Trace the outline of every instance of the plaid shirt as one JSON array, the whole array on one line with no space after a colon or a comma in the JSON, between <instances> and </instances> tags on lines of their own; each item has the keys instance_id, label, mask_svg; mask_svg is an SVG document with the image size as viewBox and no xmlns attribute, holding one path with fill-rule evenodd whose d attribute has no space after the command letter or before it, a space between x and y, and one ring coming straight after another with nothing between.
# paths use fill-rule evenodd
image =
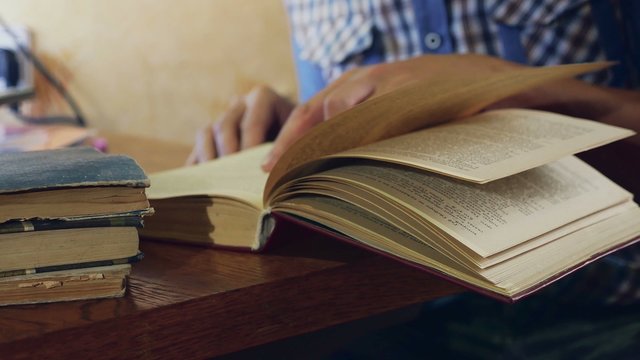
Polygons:
<instances>
[{"instance_id":1,"label":"plaid shirt","mask_svg":"<svg viewBox=\"0 0 640 360\"><path fill-rule=\"evenodd\" d=\"M640 15L640 3L632 0L542 0L534 1L512 0L315 0L285 0L289 16L298 73L302 100L307 99L351 67L406 59L423 54L468 53L482 53L533 66L596 61L608 59L619 61L621 65L609 71L583 76L584 80L594 83L620 87L638 87L638 72L640 65L640 22L634 19ZM621 28L628 30L621 36Z\"/></svg>"},{"instance_id":2,"label":"plaid shirt","mask_svg":"<svg viewBox=\"0 0 640 360\"><path fill-rule=\"evenodd\" d=\"M640 13L640 1L622 0L615 2L607 0L543 0L533 1L511 0L350 0L284 0L289 14L301 100L306 100L351 67L402 60L423 54L468 53L483 53L534 66L595 61L608 59L619 61L621 65L609 71L583 76L584 81L613 86L637 87L640 62L640 27L635 19ZM640 299L640 244L606 258L551 287L547 292L558 292L557 297L571 299L591 297L594 303L630 303ZM621 28L629 30L620 37Z\"/></svg>"}]
</instances>

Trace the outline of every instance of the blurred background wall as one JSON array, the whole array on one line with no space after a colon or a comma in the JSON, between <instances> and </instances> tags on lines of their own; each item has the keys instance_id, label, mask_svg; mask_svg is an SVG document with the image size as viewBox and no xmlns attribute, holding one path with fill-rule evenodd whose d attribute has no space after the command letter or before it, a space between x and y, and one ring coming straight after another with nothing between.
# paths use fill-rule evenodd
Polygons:
<instances>
[{"instance_id":1,"label":"blurred background wall","mask_svg":"<svg viewBox=\"0 0 640 360\"><path fill-rule=\"evenodd\" d=\"M286 18L281 0L19 0L0 0L0 15L8 22L26 25L31 31L36 52L55 74L64 80L83 111L91 127L187 143L191 143L196 129L213 120L224 109L232 95L245 93L255 84L269 84L284 94L295 97L295 78L290 50ZM71 113L60 101L46 101L51 95L45 86L38 86L38 99L30 111L52 114Z\"/></svg>"}]
</instances>

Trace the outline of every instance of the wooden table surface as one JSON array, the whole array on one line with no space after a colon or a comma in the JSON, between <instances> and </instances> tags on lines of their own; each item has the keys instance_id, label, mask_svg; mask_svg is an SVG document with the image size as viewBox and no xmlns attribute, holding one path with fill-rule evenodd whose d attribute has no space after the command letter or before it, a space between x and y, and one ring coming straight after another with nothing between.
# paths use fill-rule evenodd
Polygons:
<instances>
[{"instance_id":1,"label":"wooden table surface","mask_svg":"<svg viewBox=\"0 0 640 360\"><path fill-rule=\"evenodd\" d=\"M301 231L297 241L286 244L262 255L208 249L142 240L141 246L146 258L134 266L127 295L122 298L0 308L0 359L17 358L33 359L80 358L204 358L224 354L379 314L461 291L458 287L432 276L373 254ZM187 146L128 136L108 134L110 152L130 154L149 172L180 166L188 153Z\"/></svg>"}]
</instances>

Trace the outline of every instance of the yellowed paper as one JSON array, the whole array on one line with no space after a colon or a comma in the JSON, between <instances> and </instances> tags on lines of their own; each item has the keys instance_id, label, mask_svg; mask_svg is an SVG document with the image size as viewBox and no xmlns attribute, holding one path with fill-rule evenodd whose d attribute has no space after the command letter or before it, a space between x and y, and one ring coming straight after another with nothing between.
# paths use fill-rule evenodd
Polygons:
<instances>
[{"instance_id":1,"label":"yellowed paper","mask_svg":"<svg viewBox=\"0 0 640 360\"><path fill-rule=\"evenodd\" d=\"M474 79L458 78L439 83L430 82L411 85L369 100L321 124L298 141L285 153L272 170L265 189L264 202L268 203L274 188L297 176L296 169L305 163L318 158L414 131L432 125L475 113L496 101L522 91L556 79L567 78L606 67L609 63L589 63L536 68L522 68Z\"/></svg>"},{"instance_id":2,"label":"yellowed paper","mask_svg":"<svg viewBox=\"0 0 640 360\"><path fill-rule=\"evenodd\" d=\"M484 185L472 184L407 168L382 164L370 165L347 165L316 174L314 178L333 178L365 188L372 193L395 200L411 211L416 213L452 236L482 257L487 257L518 245L554 229L598 211L630 200L632 195L575 157L568 157L562 160Z\"/></svg>"},{"instance_id":3,"label":"yellowed paper","mask_svg":"<svg viewBox=\"0 0 640 360\"><path fill-rule=\"evenodd\" d=\"M270 149L273 144L263 144L263 145L243 151L239 153L195 166L171 170L150 175L151 186L147 191L148 198L152 200L195 195L226 197L238 199L249 203L259 209L263 208L261 198L267 176L261 169L259 165Z\"/></svg>"},{"instance_id":4,"label":"yellowed paper","mask_svg":"<svg viewBox=\"0 0 640 360\"><path fill-rule=\"evenodd\" d=\"M637 205L627 207L625 211L596 223L589 227L570 232L545 246L533 249L487 269L470 270L460 265L455 259L449 258L432 248L434 239L418 239L388 222L349 203L329 198L310 195L287 200L279 205L278 211L286 212L305 217L339 231L357 241L395 256L420 264L475 285L503 295L517 297L524 292L546 281L557 274L633 239L640 230L640 223L634 220L640 216L640 210Z\"/></svg>"},{"instance_id":5,"label":"yellowed paper","mask_svg":"<svg viewBox=\"0 0 640 360\"><path fill-rule=\"evenodd\" d=\"M633 131L593 121L540 111L520 109L509 109L487 112L458 121L429 128L350 150L329 157L350 157L376 159L402 164L478 183L484 183L512 175L553 161L563 157L633 135Z\"/></svg>"}]
</instances>

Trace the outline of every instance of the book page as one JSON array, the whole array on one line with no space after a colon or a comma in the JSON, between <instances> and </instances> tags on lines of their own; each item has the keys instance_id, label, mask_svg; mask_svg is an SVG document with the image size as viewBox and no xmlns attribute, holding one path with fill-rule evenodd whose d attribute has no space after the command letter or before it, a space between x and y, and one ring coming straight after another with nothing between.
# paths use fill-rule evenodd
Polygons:
<instances>
[{"instance_id":1,"label":"book page","mask_svg":"<svg viewBox=\"0 0 640 360\"><path fill-rule=\"evenodd\" d=\"M260 164L273 145L268 143L225 157L197 165L157 173L149 175L151 186L147 191L147 197L152 200L186 196L212 196L227 197L241 200L253 205L258 209L262 209L262 193L268 176L260 169Z\"/></svg>"},{"instance_id":2,"label":"book page","mask_svg":"<svg viewBox=\"0 0 640 360\"><path fill-rule=\"evenodd\" d=\"M465 268L432 247L430 241L425 242L425 238L417 238L383 219L365 211L351 203L327 197L306 195L292 198L280 203L276 210L293 214L317 222L368 246L402 259L432 268L445 274L505 296L517 298L546 284L564 271L583 265L588 261L605 255L609 251L630 242L640 231L640 224L637 220L640 213L638 206L634 204L621 213L561 237L553 242L511 258L504 262L488 269L473 269Z\"/></svg>"},{"instance_id":3,"label":"book page","mask_svg":"<svg viewBox=\"0 0 640 360\"><path fill-rule=\"evenodd\" d=\"M404 87L370 99L349 110L341 113L330 120L321 123L291 146L276 164L270 175L265 188L264 201L266 205L275 188L300 175L301 168L304 164L319 158L411 132L432 125L476 113L493 102L552 80L567 78L609 66L609 63L588 63L536 68L524 67L488 75L481 75L471 78L452 75L437 81L408 84Z\"/></svg>"},{"instance_id":4,"label":"book page","mask_svg":"<svg viewBox=\"0 0 640 360\"><path fill-rule=\"evenodd\" d=\"M481 256L487 257L515 246L573 221L631 199L632 195L577 158L568 157L559 161L483 185L469 183L414 169L386 164L378 165L364 164L343 166L313 175L313 179L327 178L357 186L401 204L441 229Z\"/></svg>"},{"instance_id":5,"label":"book page","mask_svg":"<svg viewBox=\"0 0 640 360\"><path fill-rule=\"evenodd\" d=\"M509 176L545 164L563 157L633 135L633 131L592 121L542 111L519 109L506 109L487 112L458 121L429 128L337 154L331 157L357 157L395 162L478 183L484 183Z\"/></svg>"},{"instance_id":6,"label":"book page","mask_svg":"<svg viewBox=\"0 0 640 360\"><path fill-rule=\"evenodd\" d=\"M462 266L428 244L394 224L348 202L324 196L305 195L289 199L279 204L272 210L292 214L324 225L336 232L346 235L354 240L373 248L398 257L407 260L422 264L427 264L441 271L473 283L477 282L477 275L471 270Z\"/></svg>"}]
</instances>

